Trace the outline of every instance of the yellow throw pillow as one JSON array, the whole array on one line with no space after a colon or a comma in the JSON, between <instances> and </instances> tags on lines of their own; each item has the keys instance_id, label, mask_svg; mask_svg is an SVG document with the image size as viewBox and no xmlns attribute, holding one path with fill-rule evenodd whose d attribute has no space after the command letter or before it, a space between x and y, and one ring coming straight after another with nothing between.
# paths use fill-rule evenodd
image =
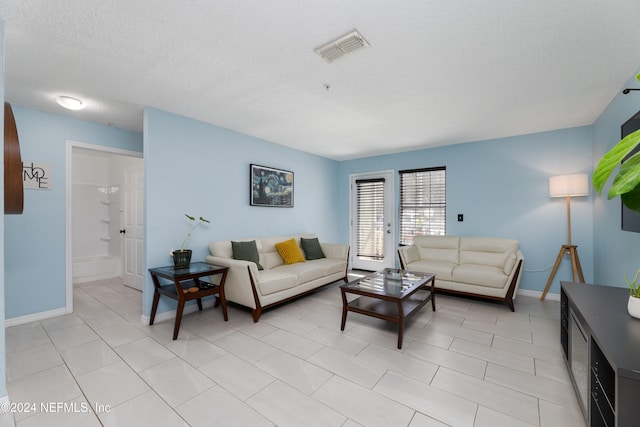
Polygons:
<instances>
[{"instance_id":1,"label":"yellow throw pillow","mask_svg":"<svg viewBox=\"0 0 640 427\"><path fill-rule=\"evenodd\" d=\"M291 264L299 262L305 262L305 260L300 249L294 238L288 239L290 240L274 244L279 254L282 258L285 264Z\"/></svg>"}]
</instances>

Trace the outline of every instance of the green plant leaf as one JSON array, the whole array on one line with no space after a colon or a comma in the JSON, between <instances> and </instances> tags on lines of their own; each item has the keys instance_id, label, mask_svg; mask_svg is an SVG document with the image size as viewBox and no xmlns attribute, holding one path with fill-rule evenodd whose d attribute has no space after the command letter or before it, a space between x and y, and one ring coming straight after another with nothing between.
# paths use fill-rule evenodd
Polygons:
<instances>
[{"instance_id":1,"label":"green plant leaf","mask_svg":"<svg viewBox=\"0 0 640 427\"><path fill-rule=\"evenodd\" d=\"M637 153L627 160L621 165L619 170L608 193L608 197L609 199L629 192L636 188L640 183L640 153Z\"/></svg>"},{"instance_id":2,"label":"green plant leaf","mask_svg":"<svg viewBox=\"0 0 640 427\"><path fill-rule=\"evenodd\" d=\"M210 221L201 216L198 218L198 222L196 224L196 218L187 214L184 214L192 223L188 232L186 236L181 245L180 250L184 250L185 246L190 239L193 231L199 226L203 223L210 223Z\"/></svg>"},{"instance_id":3,"label":"green plant leaf","mask_svg":"<svg viewBox=\"0 0 640 427\"><path fill-rule=\"evenodd\" d=\"M636 188L629 192L621 195L621 199L625 206L629 207L628 208L637 212L640 214L640 187L636 187Z\"/></svg>"},{"instance_id":4,"label":"green plant leaf","mask_svg":"<svg viewBox=\"0 0 640 427\"><path fill-rule=\"evenodd\" d=\"M628 135L616 144L611 150L607 152L599 162L594 171L592 180L595 190L600 194L604 185L611 174L620 164L623 158L627 156L640 142L640 129Z\"/></svg>"}]
</instances>

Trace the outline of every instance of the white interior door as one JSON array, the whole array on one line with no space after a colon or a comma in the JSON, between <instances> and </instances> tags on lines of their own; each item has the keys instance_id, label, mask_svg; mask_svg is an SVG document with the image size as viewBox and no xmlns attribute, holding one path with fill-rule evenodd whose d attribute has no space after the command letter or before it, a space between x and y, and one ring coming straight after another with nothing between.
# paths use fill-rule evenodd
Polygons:
<instances>
[{"instance_id":1,"label":"white interior door","mask_svg":"<svg viewBox=\"0 0 640 427\"><path fill-rule=\"evenodd\" d=\"M394 178L393 170L372 173L351 175L351 262L352 268L366 270L375 271L395 265L395 239Z\"/></svg>"},{"instance_id":2,"label":"white interior door","mask_svg":"<svg viewBox=\"0 0 640 427\"><path fill-rule=\"evenodd\" d=\"M144 184L142 167L135 167L124 170L123 185L123 228L120 230L124 237L123 254L123 283L128 286L142 291L143 285L143 192Z\"/></svg>"}]
</instances>

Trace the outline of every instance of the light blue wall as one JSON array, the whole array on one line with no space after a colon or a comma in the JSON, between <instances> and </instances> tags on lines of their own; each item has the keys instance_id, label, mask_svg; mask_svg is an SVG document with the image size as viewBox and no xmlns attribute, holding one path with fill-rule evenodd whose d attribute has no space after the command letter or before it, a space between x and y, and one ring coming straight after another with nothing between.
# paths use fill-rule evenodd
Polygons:
<instances>
[{"instance_id":1,"label":"light blue wall","mask_svg":"<svg viewBox=\"0 0 640 427\"><path fill-rule=\"evenodd\" d=\"M619 139L619 126L640 108L640 94L618 95L593 126L339 162L333 161L207 124L151 108L146 108L144 137L146 198L146 232L145 267L170 264L169 249L179 245L189 226L181 218L185 212L211 218L213 223L198 230L190 243L195 260L202 260L207 253L207 243L211 240L308 232L316 233L325 241L348 242L349 229L348 182L351 173L391 169L395 170L446 165L448 181L448 234L487 235L518 238L526 259L522 288L542 291L560 245L566 242L566 207L563 199L549 199L548 179L551 175L584 172L589 173L600 156ZM70 140L142 152L143 135L106 126L14 106L23 160L50 163L53 169L53 189L49 191L25 190L25 214L4 217L4 308L6 319L62 308L65 303L65 145ZM578 244L586 280L623 286L622 274L631 275L640 264L637 254L640 234L619 231L619 200L608 201L593 195L572 200L573 243ZM293 209L250 207L249 202L249 163L283 168L295 172L295 205ZM565 260L550 291L557 294L559 280L570 279L570 271ZM456 213L465 213L464 223L456 222ZM149 296L145 301L144 314L150 314ZM150 291L151 285L145 274L145 288ZM627 85L638 87L634 78ZM160 312L173 307L162 306Z\"/></svg>"},{"instance_id":2,"label":"light blue wall","mask_svg":"<svg viewBox=\"0 0 640 427\"><path fill-rule=\"evenodd\" d=\"M5 216L5 315L7 319L63 308L66 303L66 146L67 140L136 151L142 151L142 136L138 133L131 132L91 122L69 118L12 105L19 137L22 160L49 164L52 168L51 190L24 190L24 214Z\"/></svg>"},{"instance_id":3,"label":"light blue wall","mask_svg":"<svg viewBox=\"0 0 640 427\"><path fill-rule=\"evenodd\" d=\"M0 249L0 270L2 273L0 276L0 365L0 399L7 396L6 382L5 332L5 300L4 296L5 280L5 253L4 244ZM0 100L4 106L4 21L0 19ZM2 195L0 202L1 209L4 213L4 150L2 150L2 154L0 154L2 169L3 172L0 177L0 191ZM4 239L5 228L4 221L0 225L0 238ZM0 112L0 118L2 123L4 123L4 107ZM4 147L4 132L3 135L3 142L2 146Z\"/></svg>"},{"instance_id":4,"label":"light blue wall","mask_svg":"<svg viewBox=\"0 0 640 427\"><path fill-rule=\"evenodd\" d=\"M421 150L342 162L339 166L339 200L340 236L349 236L349 174L388 169L398 170L440 166L447 167L447 234L458 235L506 237L518 239L525 259L521 289L542 291L561 246L567 239L566 199L550 199L548 193L548 180L551 175L585 173L592 174L592 143L591 126L549 132ZM586 281L593 280L593 237L591 196L572 199L572 243L577 245ZM570 264L566 260L561 266L550 289L551 293L559 293L559 280L569 280L571 276ZM464 222L457 222L457 213L464 213ZM400 191L396 187L396 201Z\"/></svg>"},{"instance_id":5,"label":"light blue wall","mask_svg":"<svg viewBox=\"0 0 640 427\"><path fill-rule=\"evenodd\" d=\"M608 201L606 195L611 183L611 178L603 190L603 196L594 196L594 245L595 283L626 287L623 275L631 278L640 266L640 233L621 231L621 203L619 197ZM593 149L594 167L604 154L620 140L621 134L621 125L640 110L640 92L636 91L625 95L620 91L593 125L594 145ZM621 88L640 88L640 83L633 77Z\"/></svg>"},{"instance_id":6,"label":"light blue wall","mask_svg":"<svg viewBox=\"0 0 640 427\"><path fill-rule=\"evenodd\" d=\"M208 243L217 240L310 233L317 234L321 241L332 242L340 239L337 231L338 213L335 207L337 183L337 162L292 149L222 128L152 108L146 108L144 116L145 208L145 269L172 264L169 249L179 247L189 228L183 214L205 217L213 221L196 230L188 246L193 250L192 261L203 261L208 252ZM253 207L249 203L249 169L251 163L294 171L294 208ZM149 315L153 285L148 274L144 276L146 295L142 313ZM166 311L176 306L172 302L162 299L158 312Z\"/></svg>"}]
</instances>

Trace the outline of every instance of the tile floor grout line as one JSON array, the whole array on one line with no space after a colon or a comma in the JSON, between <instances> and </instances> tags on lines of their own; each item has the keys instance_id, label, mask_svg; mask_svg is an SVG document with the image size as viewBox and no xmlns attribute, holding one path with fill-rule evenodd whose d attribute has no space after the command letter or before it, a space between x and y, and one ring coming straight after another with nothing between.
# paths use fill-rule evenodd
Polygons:
<instances>
[{"instance_id":1,"label":"tile floor grout line","mask_svg":"<svg viewBox=\"0 0 640 427\"><path fill-rule=\"evenodd\" d=\"M123 357L120 353L115 350L117 346L113 346L102 338L93 327L86 323L85 319L79 314L77 314L90 329L97 335L99 340L100 340L116 354L120 361L126 365L149 389L135 396L130 399L115 406L111 409L114 409L129 402L129 401L139 397L151 390L160 399L181 419L188 425L189 424L176 409L171 405L155 390L153 386L146 381ZM165 346L154 338L145 333L145 337L140 339L149 338L179 358L178 356ZM72 374L88 403L89 400L79 383L77 383L77 378ZM98 302L104 305L111 311L113 311L109 306L99 301L93 295L89 295ZM131 322L119 313L115 312L117 314L125 320L129 325ZM99 422L104 425L98 414L95 414ZM114 362L109 365L111 365L119 362ZM64 360L64 359L60 353L60 357ZM129 344L128 342L121 345ZM217 384L214 380L214 384L217 385ZM207 390L213 388L213 386L208 389ZM140 340L135 340L134 342Z\"/></svg>"},{"instance_id":2,"label":"tile floor grout line","mask_svg":"<svg viewBox=\"0 0 640 427\"><path fill-rule=\"evenodd\" d=\"M413 358L417 362L423 362L433 364L435 369L428 382L423 381L423 377L412 378L409 371L394 370L392 365L396 359L391 358L386 361L387 355L383 358L366 358L359 361L366 361L382 369L382 374L376 378L370 387L363 386L361 382L353 379L349 379L335 372L340 372L340 365L333 365L344 358L351 363L358 363L358 359L369 351L374 351L377 346L384 346L387 334L392 331L392 327L383 323L353 320L355 330L349 335L347 329L339 334L355 339L348 343L347 347L342 346L333 337L334 328L328 326L332 311L340 309L342 302L334 296L337 286L327 287L300 300L273 310L274 323L265 322L273 330L266 334L250 335L246 328L256 325L239 316L238 322L234 320L232 326L227 325L218 331L224 334L220 334L214 331L208 338L200 334L206 331L202 328L191 328L201 320L210 320L209 311L203 314L184 325L190 336L216 347L224 353L220 356L217 351L213 353L207 353L213 358L203 364L207 357L199 359L185 356L189 353L182 352L178 353L179 348L175 346L169 346L170 341L162 339L160 335L164 331L164 327L156 333L150 333L150 327L140 322L140 325L134 324L133 310L128 310L132 305L126 303L126 299L132 299L127 289L122 288L108 281L103 281L102 285L94 285L87 289L80 286L76 288L82 292L82 299L86 298L88 306L82 307L82 303L74 304L74 314L96 337L88 342L99 341L115 355L117 359L113 363L123 363L148 389L143 392L116 406L116 408L151 391L159 398L157 403L169 408L176 418L189 425L188 421L178 412L177 407L187 402L173 406L159 394L153 386L142 377L143 373L166 362L166 360L157 363L153 362L162 358L172 356L169 360L176 359L212 382L206 390L199 393L208 392L218 387L235 400L245 405L264 420L274 424L278 424L278 415L264 413L247 403L251 399L275 383L285 386L297 394L301 393L301 398L309 399L316 405L340 415L345 418L341 425L348 425L354 423L362 423L362 419L352 418L357 412L353 413L345 407L340 408L317 399L321 390L331 390L330 385L337 379L369 393L373 393L381 398L390 399L390 397L374 390L386 376L392 373L425 386L435 387L432 382L443 366L438 363L430 361L428 357L421 357L415 351L411 354L405 351L414 345L434 347L439 352L452 352L462 356L481 361L483 365L482 376L479 378L469 375L479 381L491 386L513 391L535 399L538 425L545 427L543 423L543 416L556 413L555 411L565 410L568 417L581 417L580 409L575 407L573 401L571 408L562 409L557 407L558 403L545 396L537 397L529 393L539 393L538 388L524 388L518 389L517 384L510 381L505 385L486 380L491 364L498 368L514 369L506 364L499 363L500 358L496 361L487 360L470 351L466 354L456 351L455 342L469 344L468 350L478 347L483 353L485 348L490 352L497 350L497 354L513 354L527 359L531 359L533 364L533 372L517 371L522 375L530 375L541 381L537 384L543 384L547 381L557 382L559 391L565 386L569 394L573 392L571 385L560 381L554 381L551 377L559 369L566 368L553 358L553 352L559 348L559 339L550 328L560 320L556 315L555 311L559 311L555 305L540 306L538 302L519 298L515 301L518 312L514 315L501 309L497 305L477 304L475 300L462 299L453 297L449 299L440 295L438 308L444 310L440 319L443 324L449 324L456 328L463 328L468 329L470 333L476 332L491 335L488 344L484 338L477 340L473 340L462 332L457 337L454 330L442 332L435 329L431 332L437 335L429 337L430 332L420 333L414 336L405 336L407 347L398 353L403 357L407 357L407 363ZM216 344L222 339L232 333L237 333L246 338L249 345L253 340L276 351L281 351L289 356L310 364L330 374L322 383L316 383L308 395L278 374L277 369L273 374L257 365L264 358L253 361L246 360L235 350L230 351ZM273 378L269 383L257 389L253 386L251 395L241 400L216 381L214 377L210 377L202 371L196 364L202 367L225 355L230 355L246 362ZM110 335L110 341L107 341L97 332L114 325L108 325L103 327L95 327L89 324L86 319L90 319L91 306L97 302L101 310L108 314L107 321L111 316L142 333L141 337L114 346L109 342L116 343L124 337L130 338L131 334L128 329L118 337ZM137 357L147 357L143 363L144 369L139 372L126 360L132 360L132 364L136 359L125 358L126 354L118 352L126 346L147 339L156 346L166 350L167 354L162 353L162 357L158 357L153 347L149 348L143 345L138 348L140 352ZM486 422L490 417L513 416L495 409L486 407L475 401L453 393L468 402L474 403L473 423ZM71 372L71 367L51 338L51 332L45 326L46 321L38 321L38 326L44 331L45 335L62 362L56 366L63 366L72 377L81 394L82 398L89 402L88 397L78 381L77 377ZM291 347L270 344L265 338L278 330L301 339L299 352L296 347L297 343L293 343ZM414 322L407 325L407 330L412 329L416 332L435 324L437 313L415 317ZM419 410L420 404L416 403L409 407L406 403L398 402L404 410L411 410L407 426L414 422L419 423L422 417L439 420ZM298 328L294 331L276 326L282 321L278 319L281 315L302 321L314 327L312 329ZM317 355L324 349L341 355L334 361L332 357L327 359L329 364L319 365L310 359ZM508 333L510 327L517 331L520 324L529 324L525 328L529 335L530 341L514 338L522 335ZM472 323L476 323L480 328L483 322L489 328L505 332L499 334L468 328ZM319 311L315 311L313 301L315 297L318 303L327 304L328 308L322 305ZM468 375L461 371L455 365L445 368L462 375ZM332 333L321 340L320 328L324 328ZM99 424L105 425L91 404L92 408L92 413ZM32 336L37 339L35 335L16 333L16 342L21 342L21 336L28 337ZM63 323L58 326L61 331L77 325L68 326ZM108 297L108 301L104 302L99 298L102 293ZM308 354L307 350L318 344L317 349ZM534 334L540 334L539 342L534 342ZM448 343L446 348L433 343ZM244 348L238 347L239 351L243 352L247 351L246 344ZM134 344L129 351L135 352L137 348ZM308 335L315 331L317 335L312 338ZM100 286L105 286L104 292L96 288ZM314 346L305 347L306 340ZM45 368L35 372L35 374L52 368ZM557 347L552 346L554 340L558 342ZM87 343L83 343L69 348L75 348ZM513 318L515 325L508 325ZM274 343L281 344L285 341L276 341ZM341 351L340 348L349 349L349 351ZM96 321L91 324L101 326ZM151 366L145 365L151 362L155 363ZM126 291L120 294L119 289ZM444 338L450 337L449 342ZM25 349L30 348L27 343ZM126 298L117 298L121 295ZM85 308L76 311L76 308ZM378 334L374 335L377 328ZM116 295L112 298L112 292ZM543 358L538 357L541 353ZM299 357L296 353L303 355ZM543 401L548 402L543 405Z\"/></svg>"}]
</instances>

